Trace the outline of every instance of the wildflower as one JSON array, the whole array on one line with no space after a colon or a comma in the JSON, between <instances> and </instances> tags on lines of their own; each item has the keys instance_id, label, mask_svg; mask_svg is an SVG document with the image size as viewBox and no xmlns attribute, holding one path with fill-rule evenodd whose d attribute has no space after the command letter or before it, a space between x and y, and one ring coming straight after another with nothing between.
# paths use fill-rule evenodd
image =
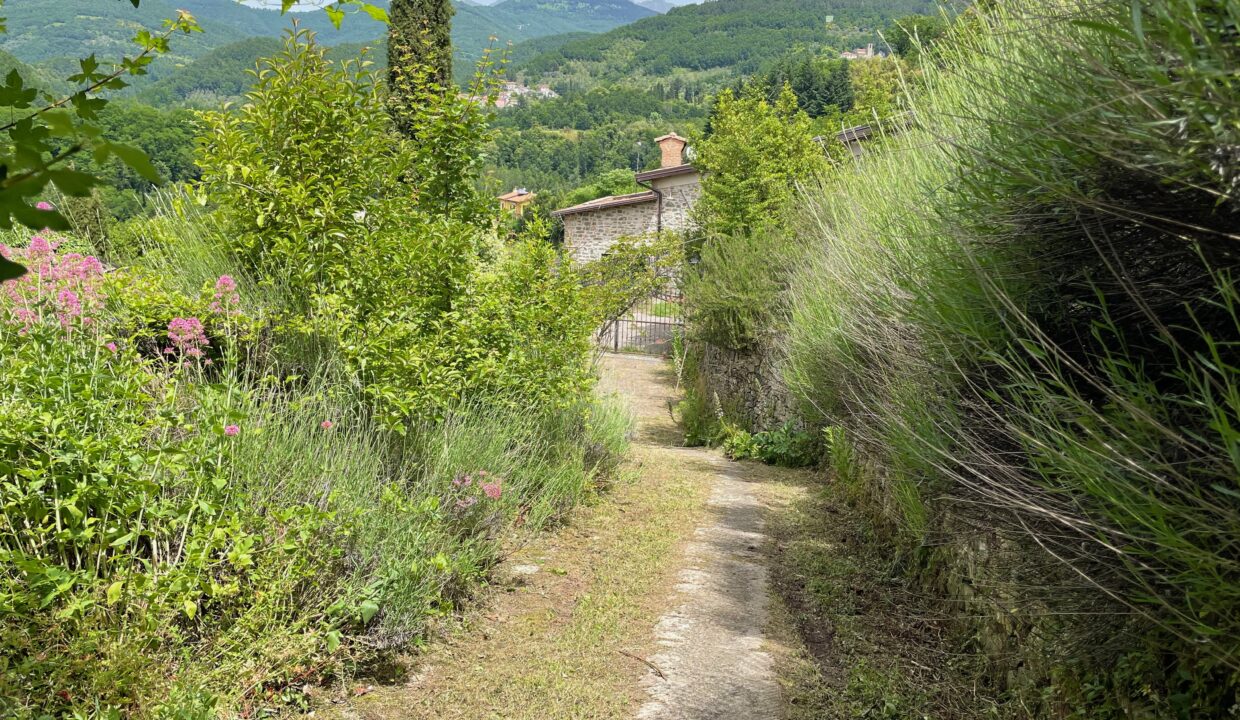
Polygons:
<instances>
[{"instance_id":1,"label":"wildflower","mask_svg":"<svg viewBox=\"0 0 1240 720\"><path fill-rule=\"evenodd\" d=\"M212 313L220 314L227 312L232 315L239 314L235 307L241 303L235 279L228 275L223 275L218 278L215 285L213 299L209 306Z\"/></svg>"},{"instance_id":2,"label":"wildflower","mask_svg":"<svg viewBox=\"0 0 1240 720\"><path fill-rule=\"evenodd\" d=\"M182 318L178 317L169 322L168 329L168 336L171 346L164 350L164 354L173 354L177 351L188 357L195 358L202 358L205 354L203 348L210 346L210 342L206 336L202 321L196 317Z\"/></svg>"},{"instance_id":3,"label":"wildflower","mask_svg":"<svg viewBox=\"0 0 1240 720\"><path fill-rule=\"evenodd\" d=\"M320 425L323 430L330 430L334 425L333 421L328 420L324 420Z\"/></svg>"},{"instance_id":4,"label":"wildflower","mask_svg":"<svg viewBox=\"0 0 1240 720\"><path fill-rule=\"evenodd\" d=\"M40 254L49 253L54 249L49 241L41 235L36 235L32 237L28 247L28 252L34 254Z\"/></svg>"},{"instance_id":5,"label":"wildflower","mask_svg":"<svg viewBox=\"0 0 1240 720\"><path fill-rule=\"evenodd\" d=\"M115 342L108 342L104 347L112 353L112 354L116 354L118 351L118 347Z\"/></svg>"},{"instance_id":6,"label":"wildflower","mask_svg":"<svg viewBox=\"0 0 1240 720\"><path fill-rule=\"evenodd\" d=\"M468 497L457 501L455 504L456 509L462 511L467 510L475 505L478 502L476 497Z\"/></svg>"},{"instance_id":7,"label":"wildflower","mask_svg":"<svg viewBox=\"0 0 1240 720\"><path fill-rule=\"evenodd\" d=\"M453 480L453 485L458 488L469 487L472 482L472 476L468 474L462 474Z\"/></svg>"},{"instance_id":8,"label":"wildflower","mask_svg":"<svg viewBox=\"0 0 1240 720\"><path fill-rule=\"evenodd\" d=\"M492 483L483 483L481 487L486 496L492 500L497 500L501 498L502 494L502 487L499 481Z\"/></svg>"},{"instance_id":9,"label":"wildflower","mask_svg":"<svg viewBox=\"0 0 1240 720\"><path fill-rule=\"evenodd\" d=\"M240 428L236 425L227 425L224 429L224 434L230 437L237 436L240 432Z\"/></svg>"},{"instance_id":10,"label":"wildflower","mask_svg":"<svg viewBox=\"0 0 1240 720\"><path fill-rule=\"evenodd\" d=\"M82 309L80 298L77 293L69 289L64 289L59 292L57 298L66 315L73 317L81 315Z\"/></svg>"},{"instance_id":11,"label":"wildflower","mask_svg":"<svg viewBox=\"0 0 1240 720\"><path fill-rule=\"evenodd\" d=\"M53 205L45 201L41 201L36 204L36 208L41 211L50 211L54 209Z\"/></svg>"}]
</instances>

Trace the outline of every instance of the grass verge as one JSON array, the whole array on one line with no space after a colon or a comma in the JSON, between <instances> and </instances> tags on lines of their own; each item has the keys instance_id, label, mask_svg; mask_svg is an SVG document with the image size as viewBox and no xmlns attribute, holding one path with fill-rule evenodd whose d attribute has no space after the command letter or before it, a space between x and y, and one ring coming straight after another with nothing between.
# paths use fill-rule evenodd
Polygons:
<instances>
[{"instance_id":1,"label":"grass verge","mask_svg":"<svg viewBox=\"0 0 1240 720\"><path fill-rule=\"evenodd\" d=\"M763 484L774 509L768 521L771 554L772 624L769 633L775 645L777 669L785 695L785 720L853 720L857 718L963 720L997 717L998 703L974 682L977 661L962 653L940 611L927 596L919 594L896 564L892 549L859 507L850 502L839 484L826 484L809 473L758 467L768 481Z\"/></svg>"}]
</instances>

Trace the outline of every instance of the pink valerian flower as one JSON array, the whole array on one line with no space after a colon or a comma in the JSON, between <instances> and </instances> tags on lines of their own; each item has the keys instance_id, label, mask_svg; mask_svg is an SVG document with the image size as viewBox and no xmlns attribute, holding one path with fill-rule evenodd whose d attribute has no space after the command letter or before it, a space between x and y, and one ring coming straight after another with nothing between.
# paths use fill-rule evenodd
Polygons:
<instances>
[{"instance_id":1,"label":"pink valerian flower","mask_svg":"<svg viewBox=\"0 0 1240 720\"><path fill-rule=\"evenodd\" d=\"M36 235L32 237L27 249L27 253L38 255L47 254L53 252L59 245L59 243L54 243L48 240L44 237L40 235Z\"/></svg>"},{"instance_id":2,"label":"pink valerian flower","mask_svg":"<svg viewBox=\"0 0 1240 720\"><path fill-rule=\"evenodd\" d=\"M198 317L192 317L185 318L177 317L170 321L167 332L170 346L165 348L163 352L168 355L179 354L186 358L200 359L205 356L205 348L210 347L210 342L205 333L204 325Z\"/></svg>"},{"instance_id":3,"label":"pink valerian flower","mask_svg":"<svg viewBox=\"0 0 1240 720\"><path fill-rule=\"evenodd\" d=\"M334 425L333 421L328 420L324 420L319 426L324 430L330 430Z\"/></svg>"},{"instance_id":4,"label":"pink valerian flower","mask_svg":"<svg viewBox=\"0 0 1240 720\"><path fill-rule=\"evenodd\" d=\"M43 211L50 211L54 209L53 205L45 201L41 201L36 204L36 209Z\"/></svg>"},{"instance_id":5,"label":"pink valerian flower","mask_svg":"<svg viewBox=\"0 0 1240 720\"><path fill-rule=\"evenodd\" d=\"M219 314L238 315L239 311L240 298L235 280L230 275L224 275L219 277L215 285L213 299L209 307L212 313Z\"/></svg>"},{"instance_id":6,"label":"pink valerian flower","mask_svg":"<svg viewBox=\"0 0 1240 720\"><path fill-rule=\"evenodd\" d=\"M237 436L240 432L239 426L235 425L226 425L223 431L226 436L231 437Z\"/></svg>"},{"instance_id":7,"label":"pink valerian flower","mask_svg":"<svg viewBox=\"0 0 1240 720\"><path fill-rule=\"evenodd\" d=\"M454 487L461 488L469 487L472 483L473 477L469 474L463 474L456 477L452 482Z\"/></svg>"},{"instance_id":8,"label":"pink valerian flower","mask_svg":"<svg viewBox=\"0 0 1240 720\"><path fill-rule=\"evenodd\" d=\"M118 347L115 342L109 342L104 346L110 353L115 354L118 352Z\"/></svg>"},{"instance_id":9,"label":"pink valerian flower","mask_svg":"<svg viewBox=\"0 0 1240 720\"><path fill-rule=\"evenodd\" d=\"M481 484L481 486L484 493L490 500L499 500L502 495L502 486L500 481Z\"/></svg>"},{"instance_id":10,"label":"pink valerian flower","mask_svg":"<svg viewBox=\"0 0 1240 720\"><path fill-rule=\"evenodd\" d=\"M26 265L30 271L21 278L0 283L0 323L6 319L12 324L20 326L23 332L30 330L36 323L53 319L68 332L79 326L93 326L95 312L103 306L102 286L104 271L102 263L96 258L73 253L57 256L56 251L59 243L37 234L31 240L29 247L23 250L0 246L0 254ZM41 312L46 306L51 312Z\"/></svg>"}]
</instances>

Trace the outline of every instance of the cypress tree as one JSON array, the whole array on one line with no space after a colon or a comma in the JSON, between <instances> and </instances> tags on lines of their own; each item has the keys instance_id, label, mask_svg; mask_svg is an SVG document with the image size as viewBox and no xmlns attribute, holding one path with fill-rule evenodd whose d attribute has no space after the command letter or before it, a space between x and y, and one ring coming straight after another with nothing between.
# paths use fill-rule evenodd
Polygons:
<instances>
[{"instance_id":1,"label":"cypress tree","mask_svg":"<svg viewBox=\"0 0 1240 720\"><path fill-rule=\"evenodd\" d=\"M452 81L451 19L454 11L450 0L392 0L389 12L390 22L388 44L389 86L398 106L405 104L399 101L409 98L413 90L409 84L421 80L419 68L427 68L430 76L425 79L446 89Z\"/></svg>"}]
</instances>

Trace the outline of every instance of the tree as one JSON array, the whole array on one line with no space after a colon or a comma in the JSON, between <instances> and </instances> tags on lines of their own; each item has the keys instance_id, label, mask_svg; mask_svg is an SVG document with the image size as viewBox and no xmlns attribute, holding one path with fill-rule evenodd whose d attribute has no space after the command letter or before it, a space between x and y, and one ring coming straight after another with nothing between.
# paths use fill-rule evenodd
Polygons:
<instances>
[{"instance_id":1,"label":"tree","mask_svg":"<svg viewBox=\"0 0 1240 720\"><path fill-rule=\"evenodd\" d=\"M407 105L411 102L407 96L412 85L422 86L429 82L444 91L450 86L452 77L451 32L451 20L454 10L449 0L392 0L389 15L390 20L388 48L389 86L397 105ZM410 81L409 74L428 74L425 78L419 77L416 83ZM397 116L398 126L402 122Z\"/></svg>"},{"instance_id":2,"label":"tree","mask_svg":"<svg viewBox=\"0 0 1240 720\"><path fill-rule=\"evenodd\" d=\"M825 167L825 158L821 147L814 141L809 117L798 108L797 97L786 84L778 99L772 104L755 88L738 97L728 89L719 96L712 119L712 134L699 144L696 164L703 172L703 196L698 206L699 220L707 234L733 235L753 233L778 222L793 194L797 182L811 178Z\"/></svg>"},{"instance_id":3,"label":"tree","mask_svg":"<svg viewBox=\"0 0 1240 720\"><path fill-rule=\"evenodd\" d=\"M930 48L947 33L949 27L947 21L941 16L911 15L896 20L886 31L885 35L893 51L901 57L916 61L924 51Z\"/></svg>"},{"instance_id":4,"label":"tree","mask_svg":"<svg viewBox=\"0 0 1240 720\"><path fill-rule=\"evenodd\" d=\"M0 106L10 109L8 122L0 126L0 228L7 229L15 223L32 228L70 229L69 219L45 203L30 204L51 186L67 197L89 198L101 179L72 166L75 160L88 157L99 167L113 158L127 166L151 184L162 182L161 174L141 149L110 139L100 126L99 115L108 102L101 94L127 87L126 77L144 75L156 56L169 52L171 36L178 33L202 32L192 14L180 10L175 18L166 19L163 33L140 30L133 40L140 52L123 58L109 69L93 55L78 60L78 72L66 78L66 84L77 89L60 97L40 88L40 82L31 83L17 68L7 74L0 88ZM387 17L381 8L361 0L339 0L325 9L337 26L344 17L344 6L356 6L378 20ZM21 277L26 268L0 256L0 281ZM288 11L298 0L281 0L282 11ZM137 9L142 0L128 0ZM0 17L0 34L7 30Z\"/></svg>"}]
</instances>

